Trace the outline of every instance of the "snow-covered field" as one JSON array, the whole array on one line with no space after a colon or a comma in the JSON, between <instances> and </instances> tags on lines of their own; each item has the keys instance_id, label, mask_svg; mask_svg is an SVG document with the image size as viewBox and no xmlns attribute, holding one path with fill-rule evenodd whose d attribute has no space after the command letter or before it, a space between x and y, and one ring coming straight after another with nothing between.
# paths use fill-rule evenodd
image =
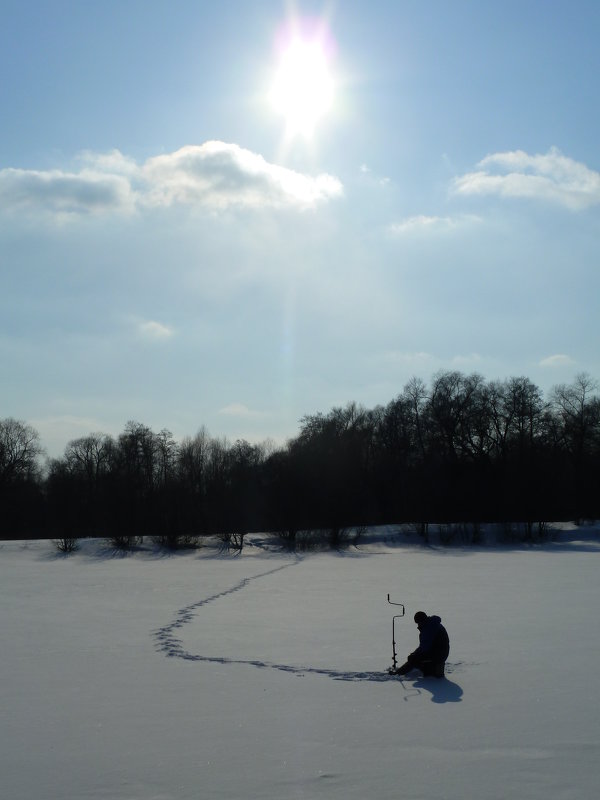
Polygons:
<instances>
[{"instance_id":1,"label":"snow-covered field","mask_svg":"<svg viewBox=\"0 0 600 800\"><path fill-rule=\"evenodd\" d=\"M0 662L0 795L7 800L131 800L336 798L363 800L492 800L590 800L597 798L600 773L600 711L597 686L600 663L600 530L569 526L552 544L517 548L427 548L409 543L389 529L374 532L359 549L297 555L266 548L265 537L252 536L240 557L210 549L169 555L150 549L123 556L108 550L102 541L88 541L72 556L60 556L49 542L0 542L1 651ZM417 609L442 615L452 645L447 680L390 678L385 671L392 659L392 608L385 597L406 604L407 615L395 624L400 659L416 646L417 632L411 617Z\"/></svg>"}]
</instances>

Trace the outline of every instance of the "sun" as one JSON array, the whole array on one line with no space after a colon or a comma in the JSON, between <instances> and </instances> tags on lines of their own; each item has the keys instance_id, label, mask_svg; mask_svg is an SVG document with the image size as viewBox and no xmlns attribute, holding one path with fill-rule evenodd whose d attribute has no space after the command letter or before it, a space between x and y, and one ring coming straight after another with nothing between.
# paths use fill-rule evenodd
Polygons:
<instances>
[{"instance_id":1,"label":"sun","mask_svg":"<svg viewBox=\"0 0 600 800\"><path fill-rule=\"evenodd\" d=\"M334 81L330 66L326 43L322 36L315 35L310 37L297 33L288 39L281 51L279 62L270 92L270 101L274 110L284 118L287 136L301 135L311 138L318 123L331 108L334 94Z\"/></svg>"}]
</instances>

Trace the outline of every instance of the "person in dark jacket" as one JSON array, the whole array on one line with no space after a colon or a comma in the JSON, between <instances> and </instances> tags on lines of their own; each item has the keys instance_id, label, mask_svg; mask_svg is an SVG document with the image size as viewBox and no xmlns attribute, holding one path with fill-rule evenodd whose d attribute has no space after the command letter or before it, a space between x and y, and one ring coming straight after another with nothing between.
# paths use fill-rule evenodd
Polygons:
<instances>
[{"instance_id":1,"label":"person in dark jacket","mask_svg":"<svg viewBox=\"0 0 600 800\"><path fill-rule=\"evenodd\" d=\"M446 630L441 622L441 618L435 615L429 616L424 611L419 611L413 616L419 631L419 647L409 655L405 664L398 668L397 673L403 675L414 669L418 669L426 676L444 677L445 663L449 654L449 638Z\"/></svg>"}]
</instances>

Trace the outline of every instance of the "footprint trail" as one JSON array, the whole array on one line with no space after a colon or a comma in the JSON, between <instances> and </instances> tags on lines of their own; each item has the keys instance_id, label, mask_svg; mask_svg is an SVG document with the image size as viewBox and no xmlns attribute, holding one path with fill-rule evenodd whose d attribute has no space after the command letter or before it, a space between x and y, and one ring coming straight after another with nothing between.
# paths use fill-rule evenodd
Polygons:
<instances>
[{"instance_id":1,"label":"footprint trail","mask_svg":"<svg viewBox=\"0 0 600 800\"><path fill-rule=\"evenodd\" d=\"M186 651L178 634L181 628L192 621L203 607L220 599L244 589L252 582L264 578L301 563L301 558L297 560L259 574L245 578L230 588L184 607L177 612L173 621L153 632L157 650L168 657L204 663L233 664L240 664L262 669L272 669L300 676L307 674L318 674L327 676L336 680L353 681L379 681L397 680L396 676L382 672L356 672L306 666L284 664L258 660L233 659L234 658L193 654Z\"/></svg>"}]
</instances>

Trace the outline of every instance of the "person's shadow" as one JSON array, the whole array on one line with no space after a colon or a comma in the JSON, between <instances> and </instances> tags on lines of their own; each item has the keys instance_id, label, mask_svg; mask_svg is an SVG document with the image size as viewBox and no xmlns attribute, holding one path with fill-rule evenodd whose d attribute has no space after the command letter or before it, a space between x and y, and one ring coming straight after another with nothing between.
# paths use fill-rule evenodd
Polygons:
<instances>
[{"instance_id":1,"label":"person's shadow","mask_svg":"<svg viewBox=\"0 0 600 800\"><path fill-rule=\"evenodd\" d=\"M418 689L427 691L431 693L431 701L437 704L462 702L463 690L459 685L446 678L440 679L432 677L420 677L412 682L413 686Z\"/></svg>"}]
</instances>

